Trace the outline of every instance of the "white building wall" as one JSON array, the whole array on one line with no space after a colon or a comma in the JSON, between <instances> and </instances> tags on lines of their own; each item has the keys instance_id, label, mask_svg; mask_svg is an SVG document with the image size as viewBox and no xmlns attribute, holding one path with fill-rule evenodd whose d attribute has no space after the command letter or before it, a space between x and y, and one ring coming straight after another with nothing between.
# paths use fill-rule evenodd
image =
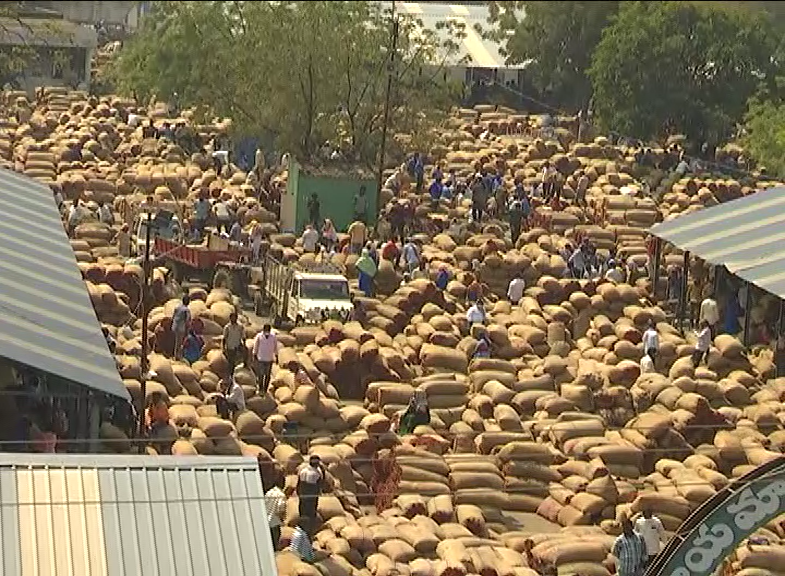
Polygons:
<instances>
[{"instance_id":1,"label":"white building wall","mask_svg":"<svg viewBox=\"0 0 785 576\"><path fill-rule=\"evenodd\" d=\"M140 9L139 2L131 1L41 1L39 2L29 2L29 4L43 7L60 12L65 19L76 22L94 24L104 20L107 24L118 25L125 25L132 29L138 25Z\"/></svg>"}]
</instances>

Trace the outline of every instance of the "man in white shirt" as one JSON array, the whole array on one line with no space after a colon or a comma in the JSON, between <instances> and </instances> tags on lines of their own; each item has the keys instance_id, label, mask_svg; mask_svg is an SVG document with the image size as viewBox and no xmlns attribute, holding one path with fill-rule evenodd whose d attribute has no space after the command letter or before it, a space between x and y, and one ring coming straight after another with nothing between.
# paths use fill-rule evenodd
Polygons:
<instances>
[{"instance_id":1,"label":"man in white shirt","mask_svg":"<svg viewBox=\"0 0 785 576\"><path fill-rule=\"evenodd\" d=\"M70 207L68 212L67 219L68 232L69 236L72 235L75 229L83 220L85 216L85 209L77 198Z\"/></svg>"},{"instance_id":2,"label":"man in white shirt","mask_svg":"<svg viewBox=\"0 0 785 576\"><path fill-rule=\"evenodd\" d=\"M404 245L402 251L402 256L406 270L411 273L419 266L420 256L419 250L414 240L409 239Z\"/></svg>"},{"instance_id":3,"label":"man in white shirt","mask_svg":"<svg viewBox=\"0 0 785 576\"><path fill-rule=\"evenodd\" d=\"M270 324L265 324L259 334L255 337L253 345L253 355L260 391L266 391L269 386L271 374L272 366L276 359L277 351L277 337L271 332L272 328Z\"/></svg>"},{"instance_id":4,"label":"man in white shirt","mask_svg":"<svg viewBox=\"0 0 785 576\"><path fill-rule=\"evenodd\" d=\"M303 247L305 253L315 253L318 243L319 238L319 234L314 228L312 224L308 224L305 229L303 233L301 238Z\"/></svg>"},{"instance_id":5,"label":"man in white shirt","mask_svg":"<svg viewBox=\"0 0 785 576\"><path fill-rule=\"evenodd\" d=\"M220 200L215 203L213 210L216 220L216 229L219 233L223 230L228 235L230 231L231 221L231 213L226 202Z\"/></svg>"},{"instance_id":6,"label":"man in white shirt","mask_svg":"<svg viewBox=\"0 0 785 576\"><path fill-rule=\"evenodd\" d=\"M696 367L700 364L701 360L708 360L708 356L712 341L711 328L706 320L701 320L697 334L697 340L692 358L694 367Z\"/></svg>"},{"instance_id":7,"label":"man in white shirt","mask_svg":"<svg viewBox=\"0 0 785 576\"><path fill-rule=\"evenodd\" d=\"M653 515L651 510L643 509L641 517L636 520L635 527L635 531L642 536L644 541L648 558L647 565L651 562L656 555L660 552L662 542L665 540L665 531L662 523L659 518Z\"/></svg>"},{"instance_id":8,"label":"man in white shirt","mask_svg":"<svg viewBox=\"0 0 785 576\"><path fill-rule=\"evenodd\" d=\"M268 524L270 528L271 537L274 551L278 551L280 545L281 527L285 516L287 499L285 494L282 489L282 483L279 478L265 494L265 503L267 514Z\"/></svg>"},{"instance_id":9,"label":"man in white shirt","mask_svg":"<svg viewBox=\"0 0 785 576\"><path fill-rule=\"evenodd\" d=\"M650 349L645 353L640 362L640 370L641 374L652 373L656 371L655 368L654 361L651 355L652 350Z\"/></svg>"},{"instance_id":10,"label":"man in white shirt","mask_svg":"<svg viewBox=\"0 0 785 576\"><path fill-rule=\"evenodd\" d=\"M301 521L307 519L313 522L316 518L319 498L325 478L325 473L324 468L318 455L310 455L308 463L302 466L298 473L297 489L298 499L298 510Z\"/></svg>"},{"instance_id":11,"label":"man in white shirt","mask_svg":"<svg viewBox=\"0 0 785 576\"><path fill-rule=\"evenodd\" d=\"M100 222L109 226L114 225L114 216L111 207L107 204L100 201L97 215Z\"/></svg>"},{"instance_id":12,"label":"man in white shirt","mask_svg":"<svg viewBox=\"0 0 785 576\"><path fill-rule=\"evenodd\" d=\"M516 304L520 301L523 296L525 288L525 282L519 273L512 279L508 286L507 295L508 299L511 303Z\"/></svg>"},{"instance_id":13,"label":"man in white shirt","mask_svg":"<svg viewBox=\"0 0 785 576\"><path fill-rule=\"evenodd\" d=\"M227 399L237 413L244 411L246 407L245 396L242 388L232 376L230 383Z\"/></svg>"},{"instance_id":14,"label":"man in white shirt","mask_svg":"<svg viewBox=\"0 0 785 576\"><path fill-rule=\"evenodd\" d=\"M623 274L614 261L609 261L608 264L609 268L605 275L605 278L611 280L616 283L621 283L625 280Z\"/></svg>"},{"instance_id":15,"label":"man in white shirt","mask_svg":"<svg viewBox=\"0 0 785 576\"><path fill-rule=\"evenodd\" d=\"M659 336L655 325L653 321L650 321L647 329L642 336L642 344L644 352L650 355L653 361L655 360L659 347Z\"/></svg>"},{"instance_id":16,"label":"man in white shirt","mask_svg":"<svg viewBox=\"0 0 785 576\"><path fill-rule=\"evenodd\" d=\"M700 306L699 318L699 322L706 321L711 331L712 339L716 334L716 326L719 321L719 313L717 303L713 296L710 296L703 300Z\"/></svg>"},{"instance_id":17,"label":"man in white shirt","mask_svg":"<svg viewBox=\"0 0 785 576\"><path fill-rule=\"evenodd\" d=\"M54 189L53 194L54 200L59 212L62 214L64 205L64 198L61 191L58 189Z\"/></svg>"},{"instance_id":18,"label":"man in white shirt","mask_svg":"<svg viewBox=\"0 0 785 576\"><path fill-rule=\"evenodd\" d=\"M569 269L572 273L574 278L585 278L586 260L584 252L581 247L577 247L567 262Z\"/></svg>"},{"instance_id":19,"label":"man in white shirt","mask_svg":"<svg viewBox=\"0 0 785 576\"><path fill-rule=\"evenodd\" d=\"M486 316L484 308L482 301L478 301L468 309L466 315L467 320L470 326L474 324L484 324L486 320Z\"/></svg>"}]
</instances>

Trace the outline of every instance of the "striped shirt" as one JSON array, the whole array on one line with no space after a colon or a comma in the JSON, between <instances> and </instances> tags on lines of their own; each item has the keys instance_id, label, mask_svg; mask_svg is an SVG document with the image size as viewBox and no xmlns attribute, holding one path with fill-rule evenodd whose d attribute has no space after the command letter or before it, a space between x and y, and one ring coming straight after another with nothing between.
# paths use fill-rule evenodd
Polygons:
<instances>
[{"instance_id":1,"label":"striped shirt","mask_svg":"<svg viewBox=\"0 0 785 576\"><path fill-rule=\"evenodd\" d=\"M267 512L268 523L271 528L274 527L280 526L285 515L286 511L286 497L284 492L276 486L268 490L265 496L265 504Z\"/></svg>"},{"instance_id":2,"label":"striped shirt","mask_svg":"<svg viewBox=\"0 0 785 576\"><path fill-rule=\"evenodd\" d=\"M313 548L308 536L302 528L298 526L293 533L289 549L300 557L300 559L306 562L314 562L315 557Z\"/></svg>"},{"instance_id":3,"label":"striped shirt","mask_svg":"<svg viewBox=\"0 0 785 576\"><path fill-rule=\"evenodd\" d=\"M637 532L633 532L633 534L629 536L622 534L616 539L613 546L612 553L617 559L617 571L619 576L636 576L642 573L643 561L648 556L643 538Z\"/></svg>"}]
</instances>

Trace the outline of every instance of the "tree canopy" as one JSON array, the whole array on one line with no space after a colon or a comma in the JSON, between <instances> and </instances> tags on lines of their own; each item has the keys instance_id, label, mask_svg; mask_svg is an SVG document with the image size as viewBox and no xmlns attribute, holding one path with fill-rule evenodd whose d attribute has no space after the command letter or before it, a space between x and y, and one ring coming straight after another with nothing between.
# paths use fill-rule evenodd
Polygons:
<instances>
[{"instance_id":1,"label":"tree canopy","mask_svg":"<svg viewBox=\"0 0 785 576\"><path fill-rule=\"evenodd\" d=\"M775 82L780 62L775 58L777 35L773 33L771 18L763 11L730 9L690 2L638 2L624 2L613 23L605 30L592 58L590 74L594 91L594 110L601 126L624 134L645 137L677 132L685 133L696 141L718 142L732 133L736 123L742 120L749 99L764 85Z\"/></svg>"},{"instance_id":2,"label":"tree canopy","mask_svg":"<svg viewBox=\"0 0 785 576\"><path fill-rule=\"evenodd\" d=\"M768 173L781 177L785 177L785 104L769 101L755 101L751 105L746 118L745 134L740 141L748 155L767 169Z\"/></svg>"},{"instance_id":3,"label":"tree canopy","mask_svg":"<svg viewBox=\"0 0 785 576\"><path fill-rule=\"evenodd\" d=\"M137 35L125 44L111 70L117 88L143 97L176 98L179 104L197 106L212 114L231 116L237 129L251 135L265 132L274 134L280 147L304 158L311 158L325 140L340 145L347 158L372 163L377 155L388 75L391 71L393 83L390 129L412 134L427 127L435 109L448 110L453 88L444 69L445 62L456 55L460 30L454 29L442 41L436 31L422 31L413 19L400 15L396 63L390 68L391 16L376 2L318 1L312 2L155 2Z\"/></svg>"},{"instance_id":4,"label":"tree canopy","mask_svg":"<svg viewBox=\"0 0 785 576\"><path fill-rule=\"evenodd\" d=\"M575 111L586 108L591 98L591 83L587 74L594 48L600 40L602 32L619 7L619 1L567 1L561 2L520 1L516 2L489 2L491 30L486 34L495 40L500 41L508 63L513 64L529 63L527 68L537 89L553 105Z\"/></svg>"}]
</instances>

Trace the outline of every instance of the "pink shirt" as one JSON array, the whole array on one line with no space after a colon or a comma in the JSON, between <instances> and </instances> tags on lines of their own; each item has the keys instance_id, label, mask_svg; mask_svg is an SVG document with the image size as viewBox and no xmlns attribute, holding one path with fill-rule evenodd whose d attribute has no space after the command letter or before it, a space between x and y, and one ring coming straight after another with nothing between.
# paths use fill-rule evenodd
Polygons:
<instances>
[{"instance_id":1,"label":"pink shirt","mask_svg":"<svg viewBox=\"0 0 785 576\"><path fill-rule=\"evenodd\" d=\"M254 357L259 361L264 362L274 362L276 357L277 347L277 337L272 333L266 335L261 331L255 338L253 348Z\"/></svg>"}]
</instances>

